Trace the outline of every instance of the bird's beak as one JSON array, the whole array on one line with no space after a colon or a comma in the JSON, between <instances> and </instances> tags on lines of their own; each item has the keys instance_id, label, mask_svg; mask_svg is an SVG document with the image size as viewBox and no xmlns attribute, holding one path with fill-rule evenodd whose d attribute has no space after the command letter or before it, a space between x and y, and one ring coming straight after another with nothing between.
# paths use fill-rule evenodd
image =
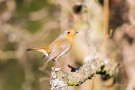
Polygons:
<instances>
[{"instance_id":1,"label":"bird's beak","mask_svg":"<svg viewBox=\"0 0 135 90\"><path fill-rule=\"evenodd\" d=\"M75 35L76 34L79 32L75 31Z\"/></svg>"}]
</instances>

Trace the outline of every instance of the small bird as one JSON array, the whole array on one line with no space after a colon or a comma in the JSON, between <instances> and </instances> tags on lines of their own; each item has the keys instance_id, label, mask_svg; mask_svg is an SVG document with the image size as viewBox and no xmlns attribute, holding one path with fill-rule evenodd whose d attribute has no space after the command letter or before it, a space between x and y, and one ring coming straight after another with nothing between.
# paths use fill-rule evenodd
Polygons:
<instances>
[{"instance_id":1,"label":"small bird","mask_svg":"<svg viewBox=\"0 0 135 90\"><path fill-rule=\"evenodd\" d=\"M56 62L56 63L60 68L59 62L58 64L57 59L61 56L65 54L71 49L73 42L72 40L74 35L79 32L75 31L76 30L67 30L65 31L59 35L60 36L56 38L49 46L38 48L30 48L25 51L27 51L36 50L43 53L45 55L41 58L44 58L46 56L45 62L47 62L51 60L54 60L52 61Z\"/></svg>"}]
</instances>

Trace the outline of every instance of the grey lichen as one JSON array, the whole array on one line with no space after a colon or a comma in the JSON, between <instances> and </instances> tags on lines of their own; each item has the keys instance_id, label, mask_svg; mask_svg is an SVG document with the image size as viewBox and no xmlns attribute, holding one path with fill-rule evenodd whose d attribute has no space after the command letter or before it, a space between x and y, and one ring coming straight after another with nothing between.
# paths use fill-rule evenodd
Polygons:
<instances>
[{"instance_id":1,"label":"grey lichen","mask_svg":"<svg viewBox=\"0 0 135 90\"><path fill-rule=\"evenodd\" d=\"M67 87L68 89L67 80L67 74L64 72L59 68L52 67L51 77L50 84L52 85L51 90L68 90Z\"/></svg>"},{"instance_id":2,"label":"grey lichen","mask_svg":"<svg viewBox=\"0 0 135 90\"><path fill-rule=\"evenodd\" d=\"M97 58L93 58L87 62L81 67L80 68L80 69L75 72L72 72L68 73L68 81L67 82L69 86L76 86L81 84L87 80L88 79L92 78L95 73L96 75L96 71L99 69L101 69L99 68L103 65L103 61L101 59Z\"/></svg>"}]
</instances>

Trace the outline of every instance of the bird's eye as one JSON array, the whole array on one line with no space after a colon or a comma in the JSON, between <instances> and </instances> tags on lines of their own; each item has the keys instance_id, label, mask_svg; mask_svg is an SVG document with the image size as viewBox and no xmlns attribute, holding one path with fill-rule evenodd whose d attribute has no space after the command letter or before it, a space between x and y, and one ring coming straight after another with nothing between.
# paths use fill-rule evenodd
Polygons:
<instances>
[{"instance_id":1,"label":"bird's eye","mask_svg":"<svg viewBox=\"0 0 135 90\"><path fill-rule=\"evenodd\" d=\"M70 34L69 30L67 33Z\"/></svg>"}]
</instances>

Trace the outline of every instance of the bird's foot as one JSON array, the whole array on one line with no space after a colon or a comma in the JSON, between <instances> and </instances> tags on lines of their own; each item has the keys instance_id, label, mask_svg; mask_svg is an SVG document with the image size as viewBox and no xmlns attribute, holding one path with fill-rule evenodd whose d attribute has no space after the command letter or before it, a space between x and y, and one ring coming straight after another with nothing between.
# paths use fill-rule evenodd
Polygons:
<instances>
[{"instance_id":1,"label":"bird's foot","mask_svg":"<svg viewBox=\"0 0 135 90\"><path fill-rule=\"evenodd\" d=\"M60 68L62 71L66 72L66 70L64 70L64 68L60 66L60 64L56 61L58 60L52 60L55 62L56 66L56 68Z\"/></svg>"},{"instance_id":2,"label":"bird's foot","mask_svg":"<svg viewBox=\"0 0 135 90\"><path fill-rule=\"evenodd\" d=\"M64 68L58 65L57 65L54 67L58 69L56 70L61 70L65 72L66 72L68 71L64 70Z\"/></svg>"}]
</instances>

